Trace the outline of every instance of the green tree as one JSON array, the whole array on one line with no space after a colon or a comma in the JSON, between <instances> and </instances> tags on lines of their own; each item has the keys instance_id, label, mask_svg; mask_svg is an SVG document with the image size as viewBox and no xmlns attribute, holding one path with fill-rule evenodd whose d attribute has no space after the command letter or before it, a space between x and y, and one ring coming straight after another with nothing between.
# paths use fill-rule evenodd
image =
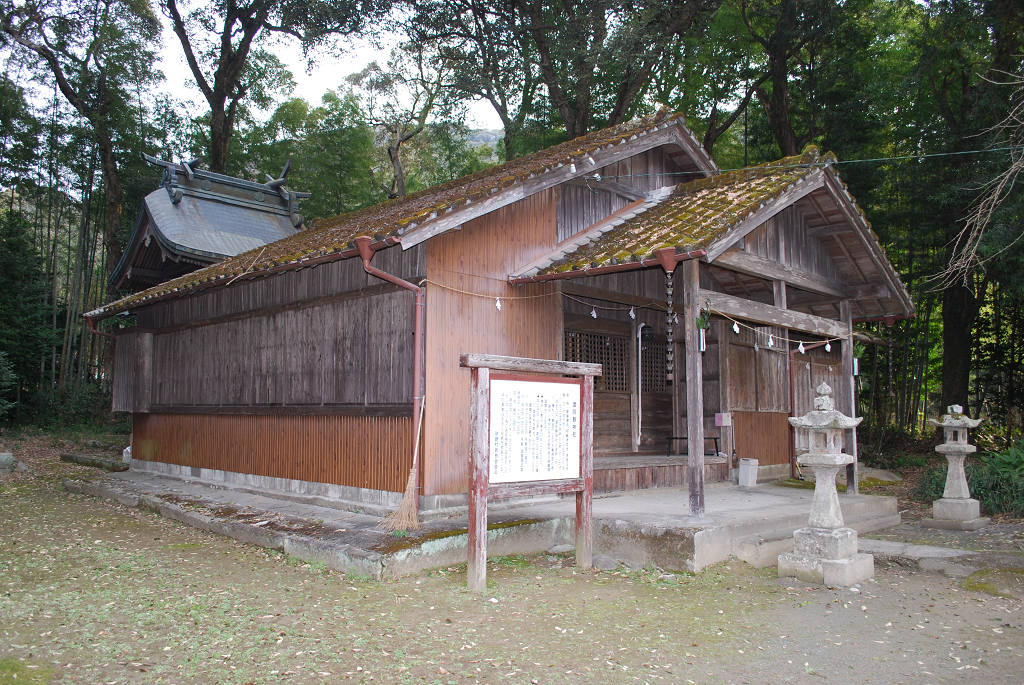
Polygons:
<instances>
[{"instance_id":1,"label":"green tree","mask_svg":"<svg viewBox=\"0 0 1024 685\"><path fill-rule=\"evenodd\" d=\"M155 59L153 47L159 34L159 22L147 2L135 0L86 0L68 4L55 0L1 0L0 5L0 36L36 62L55 83L62 95L89 124L97 145L105 188L106 226L103 237L109 274L121 256L122 204L124 200L119 141L122 131L133 129L130 84L148 83L160 76L151 69Z\"/></svg>"},{"instance_id":2,"label":"green tree","mask_svg":"<svg viewBox=\"0 0 1024 685\"><path fill-rule=\"evenodd\" d=\"M47 302L46 284L40 279L41 261L32 244L31 226L18 211L0 210L0 321L5 322L0 328L0 351L6 358L14 377L14 395L24 401L34 394L40 361L53 345L58 342L50 323L51 312Z\"/></svg>"},{"instance_id":3,"label":"green tree","mask_svg":"<svg viewBox=\"0 0 1024 685\"><path fill-rule=\"evenodd\" d=\"M37 155L42 126L30 110L23 89L13 82L4 74L0 79L0 187L13 185L18 178L28 175Z\"/></svg>"},{"instance_id":4,"label":"green tree","mask_svg":"<svg viewBox=\"0 0 1024 685\"><path fill-rule=\"evenodd\" d=\"M263 181L263 174L276 174L288 161L292 160L288 186L312 193L312 197L302 202L302 214L310 219L336 215L371 204L383 197L375 186L370 172L373 156L374 131L367 122L355 94L327 91L320 107L311 107L302 99L290 99L281 103L267 121L236 133L237 152L232 157L232 163L241 166L250 177Z\"/></svg>"},{"instance_id":5,"label":"green tree","mask_svg":"<svg viewBox=\"0 0 1024 685\"><path fill-rule=\"evenodd\" d=\"M256 41L267 40L273 34L291 36L301 41L305 50L323 47L332 36L355 34L368 22L381 17L389 7L387 0L220 0L214 2L194 2L190 7L176 0L158 0L171 22L195 81L210 106L208 149L210 169L219 173L226 173L232 136L243 103L265 87L265 79L274 73L271 54L258 46Z\"/></svg>"}]
</instances>

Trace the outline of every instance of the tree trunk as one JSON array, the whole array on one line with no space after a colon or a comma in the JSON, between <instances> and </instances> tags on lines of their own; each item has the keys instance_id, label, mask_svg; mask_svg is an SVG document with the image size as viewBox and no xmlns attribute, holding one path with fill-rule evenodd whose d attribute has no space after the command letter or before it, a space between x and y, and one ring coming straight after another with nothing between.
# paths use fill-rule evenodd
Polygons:
<instances>
[{"instance_id":1,"label":"tree trunk","mask_svg":"<svg viewBox=\"0 0 1024 685\"><path fill-rule=\"evenodd\" d=\"M964 284L955 284L947 287L943 292L943 354L942 377L942 410L955 403L968 408L971 363L972 359L972 336L973 324L978 312L979 299Z\"/></svg>"},{"instance_id":2,"label":"tree trunk","mask_svg":"<svg viewBox=\"0 0 1024 685\"><path fill-rule=\"evenodd\" d=\"M211 117L209 152L210 157L209 170L215 173L226 174L226 167L232 131L231 122L222 106L212 108Z\"/></svg>"},{"instance_id":3,"label":"tree trunk","mask_svg":"<svg viewBox=\"0 0 1024 685\"><path fill-rule=\"evenodd\" d=\"M100 149L101 163L106 194L107 223L104 232L103 242L107 253L106 266L106 276L110 276L120 259L122 252L119 236L122 225L122 209L123 191L113 142L105 127L96 126L97 141ZM108 295L110 299L116 299L117 291L108 280Z\"/></svg>"},{"instance_id":4,"label":"tree trunk","mask_svg":"<svg viewBox=\"0 0 1024 685\"><path fill-rule=\"evenodd\" d=\"M799 154L796 138L790 118L788 98L788 86L789 70L788 59L784 49L782 55L773 55L769 57L769 69L771 85L771 93L766 93L761 87L756 90L757 95L768 117L771 130L781 152L782 156L793 156Z\"/></svg>"},{"instance_id":5,"label":"tree trunk","mask_svg":"<svg viewBox=\"0 0 1024 685\"><path fill-rule=\"evenodd\" d=\"M393 168L394 176L394 181L391 189L388 194L390 199L400 197L406 195L406 184L404 174L404 169L400 154L401 138L401 134L398 134L398 141L388 146L387 150L388 156Z\"/></svg>"}]
</instances>

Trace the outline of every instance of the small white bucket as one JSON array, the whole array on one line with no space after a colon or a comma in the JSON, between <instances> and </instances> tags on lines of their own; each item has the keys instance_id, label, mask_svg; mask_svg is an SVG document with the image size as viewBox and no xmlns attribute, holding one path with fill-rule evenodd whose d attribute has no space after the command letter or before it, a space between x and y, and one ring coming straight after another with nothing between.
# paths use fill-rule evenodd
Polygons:
<instances>
[{"instance_id":1,"label":"small white bucket","mask_svg":"<svg viewBox=\"0 0 1024 685\"><path fill-rule=\"evenodd\" d=\"M740 458L738 485L744 487L754 487L757 483L758 459Z\"/></svg>"}]
</instances>

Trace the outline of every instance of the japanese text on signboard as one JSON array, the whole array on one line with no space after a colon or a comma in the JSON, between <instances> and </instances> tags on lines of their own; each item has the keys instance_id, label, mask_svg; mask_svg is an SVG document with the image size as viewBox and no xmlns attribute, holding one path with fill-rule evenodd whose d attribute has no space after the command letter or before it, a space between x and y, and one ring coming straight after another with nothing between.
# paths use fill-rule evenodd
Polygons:
<instances>
[{"instance_id":1,"label":"japanese text on signboard","mask_svg":"<svg viewBox=\"0 0 1024 685\"><path fill-rule=\"evenodd\" d=\"M580 474L580 425L581 389L579 384L492 379L490 386L490 482L494 483L578 478Z\"/></svg>"}]
</instances>

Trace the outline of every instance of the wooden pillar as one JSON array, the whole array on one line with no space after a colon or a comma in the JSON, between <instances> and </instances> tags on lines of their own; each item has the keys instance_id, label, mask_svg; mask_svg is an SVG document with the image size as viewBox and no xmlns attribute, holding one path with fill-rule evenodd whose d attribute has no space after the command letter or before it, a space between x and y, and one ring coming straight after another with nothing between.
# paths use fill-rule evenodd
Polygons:
<instances>
[{"instance_id":1,"label":"wooden pillar","mask_svg":"<svg viewBox=\"0 0 1024 685\"><path fill-rule=\"evenodd\" d=\"M582 378L580 426L582 445L581 462L581 476L584 480L583 490L576 493L576 565L582 568L591 568L593 564L593 514L593 418L594 380L593 376L586 376Z\"/></svg>"},{"instance_id":2,"label":"wooden pillar","mask_svg":"<svg viewBox=\"0 0 1024 685\"><path fill-rule=\"evenodd\" d=\"M729 336L733 335L731 328L726 320L717 320L718 336L720 413L730 413L732 409L732 400L729 390L730 369L729 356L729 351L731 343ZM732 476L731 469L738 468L738 464L733 462L733 453L735 449L734 426L722 427L722 442L723 450L729 458L730 472L730 479Z\"/></svg>"},{"instance_id":3,"label":"wooden pillar","mask_svg":"<svg viewBox=\"0 0 1024 685\"><path fill-rule=\"evenodd\" d=\"M775 280L773 283L774 306L783 309L787 309L787 290L785 281Z\"/></svg>"},{"instance_id":4,"label":"wooden pillar","mask_svg":"<svg viewBox=\"0 0 1024 685\"><path fill-rule=\"evenodd\" d=\"M703 517L705 513L704 478L703 371L702 355L699 349L699 333L697 327L697 319L700 313L700 300L699 261L691 259L683 262L684 324L686 397L689 495L690 515L694 517Z\"/></svg>"},{"instance_id":5,"label":"wooden pillar","mask_svg":"<svg viewBox=\"0 0 1024 685\"><path fill-rule=\"evenodd\" d=\"M638 431L640 426L640 393L642 389L640 362L639 357L641 342L638 336L642 324L634 319L631 326L631 337L629 349L630 358L628 366L630 377L629 385L630 391L630 438L631 452L635 453L639 451L639 446L637 440Z\"/></svg>"},{"instance_id":6,"label":"wooden pillar","mask_svg":"<svg viewBox=\"0 0 1024 685\"><path fill-rule=\"evenodd\" d=\"M468 557L467 584L470 590L483 592L486 587L487 500L489 484L489 368L472 368L471 373L471 413L470 476L468 506Z\"/></svg>"},{"instance_id":7,"label":"wooden pillar","mask_svg":"<svg viewBox=\"0 0 1024 685\"><path fill-rule=\"evenodd\" d=\"M842 362L842 381L838 399L838 407L844 414L853 417L855 413L854 396L854 378L853 374L854 344L852 325L852 306L849 300L840 301L840 315L841 321L847 332L841 342ZM847 493L859 494L859 487L856 438L856 429L845 431L844 439L846 452L854 456L854 462L848 465L846 470L847 482Z\"/></svg>"},{"instance_id":8,"label":"wooden pillar","mask_svg":"<svg viewBox=\"0 0 1024 685\"><path fill-rule=\"evenodd\" d=\"M153 393L152 371L153 361L153 334L149 332L143 332L138 335L136 347L136 365L135 412L151 412Z\"/></svg>"}]
</instances>

